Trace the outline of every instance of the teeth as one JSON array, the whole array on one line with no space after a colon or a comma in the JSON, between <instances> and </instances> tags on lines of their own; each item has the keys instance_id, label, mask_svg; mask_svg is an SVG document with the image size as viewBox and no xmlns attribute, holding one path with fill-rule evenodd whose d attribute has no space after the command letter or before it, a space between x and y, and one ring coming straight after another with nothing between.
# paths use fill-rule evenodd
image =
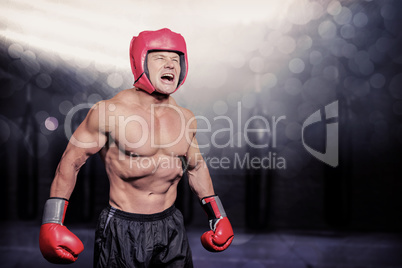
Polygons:
<instances>
[{"instance_id":1,"label":"teeth","mask_svg":"<svg viewBox=\"0 0 402 268\"><path fill-rule=\"evenodd\" d=\"M173 78L175 76L172 74L165 74L161 77L167 77L165 76Z\"/></svg>"}]
</instances>

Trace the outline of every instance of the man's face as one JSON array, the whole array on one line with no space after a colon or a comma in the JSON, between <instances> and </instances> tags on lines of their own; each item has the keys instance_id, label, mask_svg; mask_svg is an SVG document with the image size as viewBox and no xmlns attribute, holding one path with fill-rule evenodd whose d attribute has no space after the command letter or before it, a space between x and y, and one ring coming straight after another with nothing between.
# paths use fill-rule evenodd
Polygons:
<instances>
[{"instance_id":1,"label":"man's face","mask_svg":"<svg viewBox=\"0 0 402 268\"><path fill-rule=\"evenodd\" d=\"M176 90L178 83L181 70L180 67L180 58L178 54L174 52L160 51L155 52L150 52L147 59L149 75L150 80L157 92L165 94L171 94Z\"/></svg>"}]
</instances>

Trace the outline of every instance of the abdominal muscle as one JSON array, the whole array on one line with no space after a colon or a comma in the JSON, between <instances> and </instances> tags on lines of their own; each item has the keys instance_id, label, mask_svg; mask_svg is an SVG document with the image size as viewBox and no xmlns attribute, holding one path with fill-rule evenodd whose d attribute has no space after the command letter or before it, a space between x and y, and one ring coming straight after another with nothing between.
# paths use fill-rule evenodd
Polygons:
<instances>
[{"instance_id":1,"label":"abdominal muscle","mask_svg":"<svg viewBox=\"0 0 402 268\"><path fill-rule=\"evenodd\" d=\"M122 160L117 157L110 156L110 152L103 156L110 183L110 188L109 201L110 205L125 212L143 214L152 214L160 212L172 206L176 200L177 192L177 185L183 174L181 160L176 156L172 156L160 154L156 154L152 156L125 156Z\"/></svg>"}]
</instances>

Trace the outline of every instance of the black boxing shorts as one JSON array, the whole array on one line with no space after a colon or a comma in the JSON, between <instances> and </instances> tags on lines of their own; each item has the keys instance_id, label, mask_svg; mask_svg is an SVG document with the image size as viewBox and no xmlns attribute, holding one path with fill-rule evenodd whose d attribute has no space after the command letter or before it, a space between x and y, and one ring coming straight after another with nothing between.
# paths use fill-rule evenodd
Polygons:
<instances>
[{"instance_id":1,"label":"black boxing shorts","mask_svg":"<svg viewBox=\"0 0 402 268\"><path fill-rule=\"evenodd\" d=\"M94 268L127 267L172 267L189 268L193 267L191 250L188 241L183 222L183 217L180 211L173 206L159 213L149 215L128 213L109 206L100 213L95 235L94 264Z\"/></svg>"}]
</instances>

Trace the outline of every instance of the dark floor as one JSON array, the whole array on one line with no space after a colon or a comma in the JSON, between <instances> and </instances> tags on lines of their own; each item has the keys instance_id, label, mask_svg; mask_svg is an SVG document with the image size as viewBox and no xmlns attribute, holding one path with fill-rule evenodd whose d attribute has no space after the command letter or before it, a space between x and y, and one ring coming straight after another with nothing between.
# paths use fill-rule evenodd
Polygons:
<instances>
[{"instance_id":1,"label":"dark floor","mask_svg":"<svg viewBox=\"0 0 402 268\"><path fill-rule=\"evenodd\" d=\"M359 267L363 268L386 267L402 267L402 234L371 233L348 233L279 231L263 234L251 234L235 229L235 238L231 247L223 253L210 253L203 249L199 241L200 236L204 230L189 227L188 234L192 248L195 267L204 268L218 268L245 267L249 268L276 267L280 268L307 267ZM42 257L38 247L38 236L39 226L35 223L28 223L19 222L15 223L0 223L0 267L22 267L26 268L33 267L92 267L92 257L94 234L93 229L74 226L69 227L83 241L85 248L76 263L67 266L63 265L59 266L47 263Z\"/></svg>"}]
</instances>

